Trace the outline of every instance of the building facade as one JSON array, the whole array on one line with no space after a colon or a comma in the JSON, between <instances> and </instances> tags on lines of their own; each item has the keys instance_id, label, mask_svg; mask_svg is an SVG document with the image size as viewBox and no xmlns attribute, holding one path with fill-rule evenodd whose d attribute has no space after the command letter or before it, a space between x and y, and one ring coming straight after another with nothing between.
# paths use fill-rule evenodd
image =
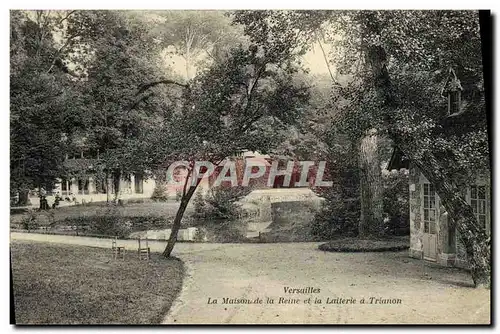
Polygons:
<instances>
[{"instance_id":1,"label":"building facade","mask_svg":"<svg viewBox=\"0 0 500 334\"><path fill-rule=\"evenodd\" d=\"M467 267L467 260L464 246L460 240L460 236L453 225L433 186L421 171L410 164L409 183L410 207L410 257L432 261L444 266ZM462 195L468 204L470 204L477 219L489 236L491 229L491 214L490 181L488 177L479 175L467 185L462 185Z\"/></svg>"}]
</instances>

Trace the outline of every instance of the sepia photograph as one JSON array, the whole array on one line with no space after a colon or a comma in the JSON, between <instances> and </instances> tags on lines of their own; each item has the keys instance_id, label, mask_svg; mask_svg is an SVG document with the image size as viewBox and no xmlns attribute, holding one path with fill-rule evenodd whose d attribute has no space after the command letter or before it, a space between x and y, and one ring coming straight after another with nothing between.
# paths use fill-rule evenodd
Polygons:
<instances>
[{"instance_id":1,"label":"sepia photograph","mask_svg":"<svg viewBox=\"0 0 500 334\"><path fill-rule=\"evenodd\" d=\"M114 9L9 9L9 143L10 215L9 219L10 325L347 325L491 325L492 137L492 18L489 10L340 10L242 9L234 10Z\"/></svg>"}]
</instances>

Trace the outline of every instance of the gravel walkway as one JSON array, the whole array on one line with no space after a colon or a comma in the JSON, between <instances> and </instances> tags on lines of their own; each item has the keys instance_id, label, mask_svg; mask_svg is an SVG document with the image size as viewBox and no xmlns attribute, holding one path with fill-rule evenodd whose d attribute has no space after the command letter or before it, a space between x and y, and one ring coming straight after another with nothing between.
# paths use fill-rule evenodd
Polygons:
<instances>
[{"instance_id":1,"label":"gravel walkway","mask_svg":"<svg viewBox=\"0 0 500 334\"><path fill-rule=\"evenodd\" d=\"M480 323L485 324L490 322L490 291L471 288L472 281L466 272L453 268L444 268L409 258L406 252L362 253L334 253L319 251L316 243L250 244L210 244L178 243L173 253L186 263L188 271L181 294L163 323L188 324L230 323L247 324L321 324L346 324L443 323L447 324L470 323ZM102 247L110 247L111 241L107 239L21 233L11 233L11 238ZM152 251L161 251L166 242L150 242ZM136 241L119 241L127 247L137 247ZM294 293L285 293L285 287L299 290ZM263 304L246 304L258 301L259 297ZM321 299L321 304L314 303L315 299ZM268 298L273 299L273 304L267 303ZM362 297L366 303L361 304Z\"/></svg>"}]
</instances>

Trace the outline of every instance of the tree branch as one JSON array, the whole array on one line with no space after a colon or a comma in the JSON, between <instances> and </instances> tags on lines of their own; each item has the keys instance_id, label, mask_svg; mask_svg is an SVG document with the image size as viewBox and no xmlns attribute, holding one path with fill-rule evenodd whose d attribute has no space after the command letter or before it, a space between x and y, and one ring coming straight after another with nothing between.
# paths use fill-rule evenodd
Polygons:
<instances>
[{"instance_id":1,"label":"tree branch","mask_svg":"<svg viewBox=\"0 0 500 334\"><path fill-rule=\"evenodd\" d=\"M69 36L65 43L58 49L51 64L51 65L47 71L47 73L50 73L53 68L56 64L56 61L61 57L59 57L63 49L68 46L71 41L75 38L78 37L78 34L74 34L70 36Z\"/></svg>"},{"instance_id":2,"label":"tree branch","mask_svg":"<svg viewBox=\"0 0 500 334\"><path fill-rule=\"evenodd\" d=\"M205 51L206 54L215 61L216 61L216 58L205 48L202 50Z\"/></svg>"},{"instance_id":3,"label":"tree branch","mask_svg":"<svg viewBox=\"0 0 500 334\"><path fill-rule=\"evenodd\" d=\"M144 95L140 98L138 99L130 106L129 110L132 110L136 108L140 103L141 102L154 95L153 91L148 94Z\"/></svg>"},{"instance_id":4,"label":"tree branch","mask_svg":"<svg viewBox=\"0 0 500 334\"><path fill-rule=\"evenodd\" d=\"M264 63L259 69L256 74L256 78L255 78L254 82L251 87L248 94L249 98L249 102L250 102L254 90L257 85L260 78L266 67L267 63Z\"/></svg>"},{"instance_id":5,"label":"tree branch","mask_svg":"<svg viewBox=\"0 0 500 334\"><path fill-rule=\"evenodd\" d=\"M257 86L261 76L263 72L264 72L267 65L267 62L264 62L257 72L256 75L256 77L252 85L248 91L247 96L247 104L245 107L245 112L246 112L250 109L252 100L253 100L253 93L256 86Z\"/></svg>"},{"instance_id":6,"label":"tree branch","mask_svg":"<svg viewBox=\"0 0 500 334\"><path fill-rule=\"evenodd\" d=\"M188 175L187 173L183 188L183 196L187 195L186 194L186 191L188 182L190 182L190 180L189 179L192 173L192 169L194 168L194 163L192 168L190 165L190 168L188 170Z\"/></svg>"},{"instance_id":7,"label":"tree branch","mask_svg":"<svg viewBox=\"0 0 500 334\"><path fill-rule=\"evenodd\" d=\"M66 16L61 19L58 23L61 24L71 16L72 14L76 12L76 10L71 10Z\"/></svg>"},{"instance_id":8,"label":"tree branch","mask_svg":"<svg viewBox=\"0 0 500 334\"><path fill-rule=\"evenodd\" d=\"M241 126L238 132L237 132L238 134L243 133L255 122L264 115L262 114L257 112L253 117L247 120L247 122L244 122ZM260 107L256 110L258 111L260 108Z\"/></svg>"},{"instance_id":9,"label":"tree branch","mask_svg":"<svg viewBox=\"0 0 500 334\"><path fill-rule=\"evenodd\" d=\"M321 38L317 38L318 43L322 52L329 74L334 84L338 84L333 75L330 67L326 53L321 42ZM322 32L320 31L321 37L324 41L324 36Z\"/></svg>"}]
</instances>

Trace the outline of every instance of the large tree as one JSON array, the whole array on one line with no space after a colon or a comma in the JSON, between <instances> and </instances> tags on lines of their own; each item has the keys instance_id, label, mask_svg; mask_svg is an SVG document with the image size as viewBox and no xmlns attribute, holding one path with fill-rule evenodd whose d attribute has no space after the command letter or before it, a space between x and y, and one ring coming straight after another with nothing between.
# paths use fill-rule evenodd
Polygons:
<instances>
[{"instance_id":1,"label":"large tree","mask_svg":"<svg viewBox=\"0 0 500 334\"><path fill-rule=\"evenodd\" d=\"M346 94L364 108L357 109L346 125L360 129L361 124L367 124L365 128L374 128L391 139L395 146L403 152L424 174L434 186L465 247L473 279L477 286L488 286L490 278L490 253L488 240L484 227L476 220L471 207L460 195L459 185L464 185L464 180L471 179L479 170L489 175L489 159L486 117L484 106L483 72L478 17L477 12L467 11L393 11L389 12L367 11L337 13L332 19L335 34L350 38L337 39L337 46L350 57L336 60L340 63L344 60L346 72L356 73L357 79L346 90ZM447 99L441 95L444 83L450 72L452 67L461 80L464 90L461 110L456 114L447 116Z\"/></svg>"},{"instance_id":2,"label":"large tree","mask_svg":"<svg viewBox=\"0 0 500 334\"><path fill-rule=\"evenodd\" d=\"M491 277L489 244L485 229L477 220L471 207L460 194L458 175L472 177L479 169L489 174L489 157L482 73L481 46L478 15L473 11L446 12L396 12L391 14L380 12L361 12L355 18L363 38L362 49L368 68L367 77L375 95L374 107L381 113L375 115L378 122L395 144L424 174L435 187L442 202L457 230L465 248L475 286L489 286ZM442 86L451 66L456 70L465 86L462 109L455 115L447 116L447 101L440 96ZM386 22L398 22L389 28Z\"/></svg>"},{"instance_id":3,"label":"large tree","mask_svg":"<svg viewBox=\"0 0 500 334\"><path fill-rule=\"evenodd\" d=\"M474 282L478 286L490 285L490 252L488 239L484 227L476 220L471 207L460 195L458 175L467 180L479 170L489 174L489 160L488 141L484 100L483 73L478 13L473 11L335 11L329 12L297 11L280 13L258 12L265 27L273 31L276 36L287 36L303 26L302 33L313 32L326 26L325 38L333 43L334 47L330 59L340 73L349 75L354 79L345 84L335 85L342 96L350 102L346 107L345 127L359 138L364 134L376 133L388 137L426 176L435 185L438 194L465 247ZM448 118L446 100L441 95L442 87L451 67L462 81L463 90L461 111ZM253 29L254 34L260 34L259 29Z\"/></svg>"},{"instance_id":4,"label":"large tree","mask_svg":"<svg viewBox=\"0 0 500 334\"><path fill-rule=\"evenodd\" d=\"M11 20L10 57L11 63L10 86L11 192L19 194L19 205L27 205L28 191L35 188L51 190L61 172L66 150L66 146L63 133L69 133L80 123L79 110L78 86L70 79L69 70L62 60L65 52L71 51L69 47L63 50L57 41L57 32L63 30L71 12L29 11L11 11Z\"/></svg>"},{"instance_id":5,"label":"large tree","mask_svg":"<svg viewBox=\"0 0 500 334\"><path fill-rule=\"evenodd\" d=\"M165 48L164 55L171 60L166 63L172 66L179 67L175 60L181 61L184 67L183 76L188 80L194 78L197 73L214 61L219 61L226 57L231 48L241 43L246 44L245 39L240 27L232 25L229 17L222 11L198 11L194 10L190 11L146 11L143 15L151 16L155 23L152 32L158 36L159 43Z\"/></svg>"},{"instance_id":6,"label":"large tree","mask_svg":"<svg viewBox=\"0 0 500 334\"><path fill-rule=\"evenodd\" d=\"M275 40L270 39L269 43L259 44L251 42L230 48L227 53L220 53L204 68L200 68L197 75L184 84L169 78L150 82L139 86L139 94L161 85L173 85L182 88L181 107L174 112L167 125L145 133L146 142L152 145L138 145L136 152L145 156L150 166L162 166L167 167L170 163L181 160L186 162L187 177L183 181L180 204L174 220L169 240L163 253L166 257L170 256L176 242L184 213L199 184L201 177L208 169L195 163L199 161L207 161L216 166L225 159L246 150L267 152L278 143L283 129L297 121L309 96L307 86L298 74L302 70L297 61L298 54L290 40ZM180 46L186 47L182 39Z\"/></svg>"},{"instance_id":7,"label":"large tree","mask_svg":"<svg viewBox=\"0 0 500 334\"><path fill-rule=\"evenodd\" d=\"M169 241L163 255L169 257L173 249L184 212L198 185L200 173L205 173L195 163L199 161L208 161L216 165L228 157L245 150L254 150L267 151L274 146L278 139L275 131L296 121L301 112L301 107L308 99L307 87L293 77L298 70L289 53L279 54L270 49L265 49L251 46L247 48L234 48L225 60L218 62L191 81L184 91L182 111L177 116L176 127L163 136L164 144L160 148L165 154L164 161L184 160L188 162L187 168L188 176L184 181L180 206L175 217Z\"/></svg>"},{"instance_id":8,"label":"large tree","mask_svg":"<svg viewBox=\"0 0 500 334\"><path fill-rule=\"evenodd\" d=\"M113 178L115 190L115 200L119 195L119 178L127 177L132 173L142 173L149 170L146 162L130 153L135 152L144 132L151 131L162 124L165 119L169 119L179 94L178 90L168 86L158 86L145 91L138 88L141 83L159 80L165 76L173 77L173 73L166 68L161 59L162 46L157 40L159 36L152 29L155 25L134 12L120 11L82 11L74 14L69 20L69 35L73 30L81 36L78 40L79 52L72 54L71 61L73 66L79 69L79 78L82 86L81 95L85 103L81 110L85 120L78 132L74 133L73 141L79 144L89 158L100 157L92 163L92 170L85 170L87 177L90 172L94 178L106 187L106 193L110 193L108 188L109 178ZM69 173L81 173L80 166Z\"/></svg>"},{"instance_id":9,"label":"large tree","mask_svg":"<svg viewBox=\"0 0 500 334\"><path fill-rule=\"evenodd\" d=\"M324 45L334 43L338 37L331 29L333 18L338 17L338 12L332 11L240 11L236 13L237 21L246 25L245 32L254 40L263 44L268 35L275 39L286 40L293 40L295 49L302 53L313 47L319 47L322 53L329 74L331 91L331 101L349 98L339 91L346 80L339 75L344 64L332 61L332 54L328 53ZM376 130L367 123L363 123L364 129L358 128L354 129L344 128L343 133L349 132L351 139L355 144L348 149L354 148L358 155L358 163L361 209L361 213L358 220L359 235L366 237L382 233L383 217L381 168L379 140L379 135ZM326 122L320 120L319 127L329 125L332 133L336 133L342 109L346 109L346 105L335 105L331 102L329 108L317 112L330 114L330 119ZM352 104L348 107L362 109L362 105L355 105ZM337 157L328 157L328 161L334 161ZM318 120L309 119L312 123ZM332 153L336 147L331 147Z\"/></svg>"}]
</instances>

